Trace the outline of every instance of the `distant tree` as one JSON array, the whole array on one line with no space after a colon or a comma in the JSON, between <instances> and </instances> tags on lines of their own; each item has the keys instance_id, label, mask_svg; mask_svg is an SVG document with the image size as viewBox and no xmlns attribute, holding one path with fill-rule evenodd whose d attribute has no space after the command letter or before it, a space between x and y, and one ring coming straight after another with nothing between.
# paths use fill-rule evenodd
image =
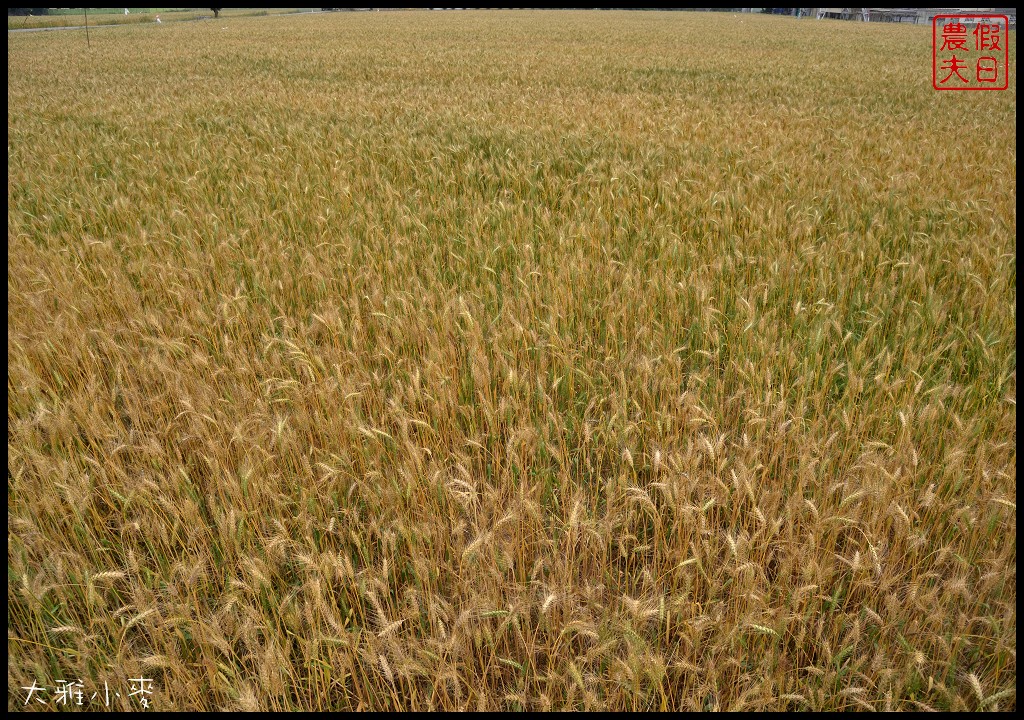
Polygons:
<instances>
[{"instance_id":1,"label":"distant tree","mask_svg":"<svg viewBox=\"0 0 1024 720\"><path fill-rule=\"evenodd\" d=\"M216 19L220 18L219 17L219 13L222 8L209 8L214 12L215 18Z\"/></svg>"}]
</instances>

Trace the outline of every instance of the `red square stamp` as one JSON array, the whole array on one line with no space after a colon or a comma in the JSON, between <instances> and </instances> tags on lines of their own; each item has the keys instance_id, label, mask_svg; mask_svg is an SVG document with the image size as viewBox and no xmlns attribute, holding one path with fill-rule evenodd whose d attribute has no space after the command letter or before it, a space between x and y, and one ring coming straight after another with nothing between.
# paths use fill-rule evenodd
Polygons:
<instances>
[{"instance_id":1,"label":"red square stamp","mask_svg":"<svg viewBox=\"0 0 1024 720\"><path fill-rule=\"evenodd\" d=\"M933 87L937 90L1004 90L1008 89L1009 53L1008 17L1004 15L984 14L950 14L934 16L933 21Z\"/></svg>"}]
</instances>

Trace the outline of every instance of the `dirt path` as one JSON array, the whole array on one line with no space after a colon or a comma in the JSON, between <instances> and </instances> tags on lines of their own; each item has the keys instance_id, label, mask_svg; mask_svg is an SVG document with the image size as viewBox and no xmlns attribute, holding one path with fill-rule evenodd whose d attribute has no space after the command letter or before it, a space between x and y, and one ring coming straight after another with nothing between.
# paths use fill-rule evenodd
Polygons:
<instances>
[{"instance_id":1,"label":"dirt path","mask_svg":"<svg viewBox=\"0 0 1024 720\"><path fill-rule=\"evenodd\" d=\"M16 29L8 28L8 33L22 33L69 30L86 30L86 25L60 26L40 28L30 28ZM270 15L250 15L232 16L236 18L254 18L283 17L293 15L318 14L325 11L319 10L312 10L308 12L282 13ZM157 23L124 23L89 25L87 29L92 30L101 28L124 27L132 27ZM187 22L195 22L199 20L213 20L212 15L207 17L176 20L169 20L168 23Z\"/></svg>"}]
</instances>

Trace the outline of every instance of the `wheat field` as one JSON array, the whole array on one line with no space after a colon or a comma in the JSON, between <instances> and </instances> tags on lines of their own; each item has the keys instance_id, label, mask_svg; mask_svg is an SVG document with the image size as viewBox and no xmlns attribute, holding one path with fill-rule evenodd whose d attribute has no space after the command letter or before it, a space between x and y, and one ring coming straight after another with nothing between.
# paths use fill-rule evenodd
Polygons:
<instances>
[{"instance_id":1,"label":"wheat field","mask_svg":"<svg viewBox=\"0 0 1024 720\"><path fill-rule=\"evenodd\" d=\"M931 86L931 28L729 14L569 12L340 13L117 28L85 38L79 31L8 36L8 709L53 709L57 681L80 681L87 693L151 678L154 709L1009 710L1016 708L1015 32L1011 37L1011 84L1008 92L935 92ZM21 688L49 687L45 706ZM110 708L139 708L123 690Z\"/></svg>"}]
</instances>

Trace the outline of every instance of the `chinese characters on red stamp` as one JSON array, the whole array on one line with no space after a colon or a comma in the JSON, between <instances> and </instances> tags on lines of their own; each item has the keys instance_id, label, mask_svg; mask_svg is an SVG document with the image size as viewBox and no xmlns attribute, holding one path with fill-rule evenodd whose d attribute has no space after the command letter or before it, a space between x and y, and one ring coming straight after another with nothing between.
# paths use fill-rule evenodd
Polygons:
<instances>
[{"instance_id":1,"label":"chinese characters on red stamp","mask_svg":"<svg viewBox=\"0 0 1024 720\"><path fill-rule=\"evenodd\" d=\"M937 90L1004 90L1008 88L1009 51L1008 17L1004 15L978 14L958 14L954 15L936 15L933 19L933 87Z\"/></svg>"}]
</instances>

